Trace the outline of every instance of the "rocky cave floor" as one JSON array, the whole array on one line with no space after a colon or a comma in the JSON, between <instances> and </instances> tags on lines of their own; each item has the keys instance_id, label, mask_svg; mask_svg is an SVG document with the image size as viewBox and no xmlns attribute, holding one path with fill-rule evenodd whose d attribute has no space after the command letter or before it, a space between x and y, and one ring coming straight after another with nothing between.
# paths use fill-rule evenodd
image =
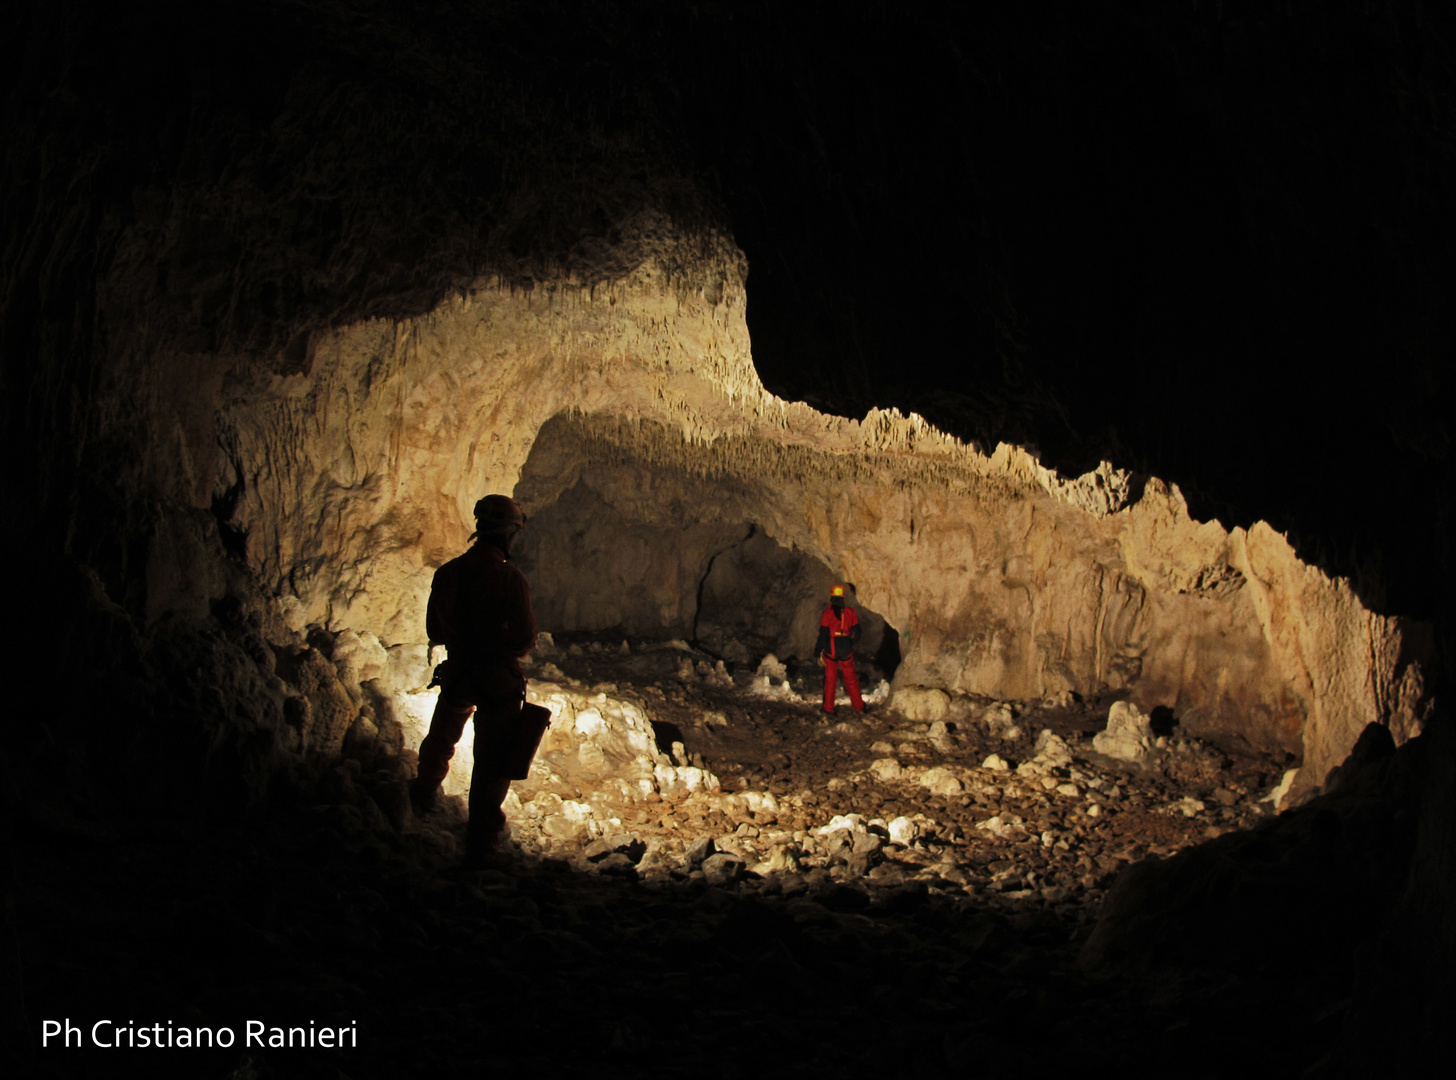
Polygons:
<instances>
[{"instance_id":1,"label":"rocky cave floor","mask_svg":"<svg viewBox=\"0 0 1456 1080\"><path fill-rule=\"evenodd\" d=\"M1134 1075L1226 1076L1299 1072L1320 1058L1330 1021L1323 996L1198 973L1144 980L1082 969L1076 959L1106 888L1122 866L1255 825L1272 812L1260 799L1284 765L1169 738L1142 768L1094 754L1090 739L1105 723L1105 701L1015 707L1009 733L994 702L981 721L911 721L884 704L827 718L813 699L816 668L764 689L749 672L723 678L698 655L580 642L532 665L563 688L639 702L652 720L663 761L717 775L721 789L624 801L600 824L571 839L551 836L514 805L516 840L507 866L474 874L457 869L465 813L458 798L421 820L411 814L398 771L366 771L353 761L301 769L279 780L246 818L222 825L161 799L149 812L108 813L99 795L60 789L16 819L14 888L20 1003L10 1022L34 1033L43 1020L236 1029L233 1049L93 1050L27 1049L35 1075L77 1077L153 1063L166 1074L226 1077L491 1075L494 1068L590 1069L590 1075L739 1077L801 1073L911 1077L1003 1067L1030 1076L1117 1067ZM358 1047L335 1050L244 1047L245 1021L356 1027Z\"/></svg>"},{"instance_id":2,"label":"rocky cave floor","mask_svg":"<svg viewBox=\"0 0 1456 1080\"><path fill-rule=\"evenodd\" d=\"M517 814L517 844L527 855L566 858L577 868L634 874L654 883L736 885L742 892L790 897L829 892L843 909L896 903L904 887L1018 916L1052 914L1074 925L1093 919L1104 889L1121 866L1253 825L1272 811L1267 795L1282 766L1265 756L1231 754L1179 736L1171 723L1143 762L1133 763L1096 753L1091 740L1105 727L1111 699L1086 702L1066 694L1059 703L970 703L959 703L961 720L915 721L881 702L888 688L871 691L878 672L866 679L867 709L856 713L841 686L835 715L823 712L820 668L727 671L681 643L667 649L585 640L551 650L529 670L539 688L543 677L581 693L634 701L652 721L660 764L704 768L721 786L683 799L649 795L594 808L599 820L610 812L621 829L594 828L596 843L557 842Z\"/></svg>"}]
</instances>

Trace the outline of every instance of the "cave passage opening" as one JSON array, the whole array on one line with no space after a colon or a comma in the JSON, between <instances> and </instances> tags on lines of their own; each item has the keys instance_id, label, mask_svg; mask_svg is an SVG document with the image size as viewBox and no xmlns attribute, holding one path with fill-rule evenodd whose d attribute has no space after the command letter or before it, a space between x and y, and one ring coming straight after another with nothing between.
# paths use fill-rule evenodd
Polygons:
<instances>
[{"instance_id":1,"label":"cave passage opening","mask_svg":"<svg viewBox=\"0 0 1456 1080\"><path fill-rule=\"evenodd\" d=\"M538 626L563 641L682 641L736 669L754 668L770 653L794 671L813 667L818 625L832 585L842 580L822 559L773 537L763 523L765 494L749 480L703 478L669 462L648 462L627 453L607 457L588 444L575 420L560 415L541 427L514 493L530 517L517 543L515 558L530 581ZM892 680L900 662L899 631L852 593L863 628L856 656L863 681Z\"/></svg>"}]
</instances>

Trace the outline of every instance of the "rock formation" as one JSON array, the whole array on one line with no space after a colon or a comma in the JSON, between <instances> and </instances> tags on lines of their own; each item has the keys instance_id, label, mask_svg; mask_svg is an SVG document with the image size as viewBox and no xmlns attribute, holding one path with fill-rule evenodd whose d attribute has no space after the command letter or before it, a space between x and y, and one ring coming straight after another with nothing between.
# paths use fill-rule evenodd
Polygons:
<instances>
[{"instance_id":1,"label":"rock formation","mask_svg":"<svg viewBox=\"0 0 1456 1080\"><path fill-rule=\"evenodd\" d=\"M1170 708L1185 734L1303 758L1295 793L1317 787L1371 720L1388 725L1399 742L1420 730L1427 643L1419 626L1366 611L1347 584L1301 562L1283 537L1264 524L1230 530L1190 519L1179 490L1152 478L1138 486L1111 465L1068 481L1005 443L988 455L892 409L854 423L780 400L765 391L752 369L739 257L725 242L707 259L669 258L671 230L653 222L659 251L618 282L591 288L566 283L526 292L487 280L414 321L357 323L311 341L305 369L286 372L222 366L178 411L212 418L174 429L181 473L166 480L200 506L227 506L221 525L294 634L315 626L416 654L423 643L423 607L433 569L467 544L470 506L483 491L515 491L534 519L522 541L546 628L697 638L738 663L767 653L807 656L825 584L841 578L900 636L896 687L1020 701L1118 691L1145 711ZM153 541L148 596L152 619L220 592L220 576L188 540L191 517L162 515ZM391 697L419 688L385 681Z\"/></svg>"}]
</instances>

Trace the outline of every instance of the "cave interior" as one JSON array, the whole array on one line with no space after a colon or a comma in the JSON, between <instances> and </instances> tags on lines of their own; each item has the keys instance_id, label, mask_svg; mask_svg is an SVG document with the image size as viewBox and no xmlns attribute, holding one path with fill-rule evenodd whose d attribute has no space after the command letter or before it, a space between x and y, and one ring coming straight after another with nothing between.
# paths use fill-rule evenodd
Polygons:
<instances>
[{"instance_id":1,"label":"cave interior","mask_svg":"<svg viewBox=\"0 0 1456 1080\"><path fill-rule=\"evenodd\" d=\"M3 228L4 492L15 536L11 685L53 676L35 711L13 704L5 754L4 1049L23 1076L92 1076L124 1055L196 1075L353 1077L579 1065L602 1075L920 1075L988 1067L1327 1076L1379 1074L1427 1060L1456 1000L1456 742L1439 695L1452 664L1451 353L1456 341L1456 30L1451 13L1397 1L1319 12L1191 3L982 11L938 1L908 7L536 2L98 4L67 0L8 11ZM433 572L471 542L471 504L490 489L513 495L530 518L514 546L544 635L525 670L555 718L535 767L508 797L515 861L479 875L458 869L473 750L461 743L437 813L416 813L406 791L435 700L423 614ZM850 583L867 712L824 714L813 645L830 585Z\"/></svg>"}]
</instances>

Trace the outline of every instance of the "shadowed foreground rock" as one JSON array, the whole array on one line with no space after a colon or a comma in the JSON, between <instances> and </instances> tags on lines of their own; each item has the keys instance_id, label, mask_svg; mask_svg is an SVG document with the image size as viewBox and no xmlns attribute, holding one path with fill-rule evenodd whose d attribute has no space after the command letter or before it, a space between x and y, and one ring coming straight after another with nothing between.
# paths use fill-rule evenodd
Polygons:
<instances>
[{"instance_id":1,"label":"shadowed foreground rock","mask_svg":"<svg viewBox=\"0 0 1456 1080\"><path fill-rule=\"evenodd\" d=\"M1456 898L1451 808L1456 789L1451 725L1439 722L1397 751L1385 730L1372 724L1330 780L1328 792L1252 830L1221 838L1162 860L1147 860L1131 866L1114 884L1079 958L1083 968L1169 980L1225 979L1272 988L1294 1036L1328 1047L1313 1076L1372 1075L1403 1061L1415 1065L1443 1041L1456 986L1452 974L1456 950L1451 911ZM1389 1015L1391 1027L1370 1022L1375 1015Z\"/></svg>"}]
</instances>

